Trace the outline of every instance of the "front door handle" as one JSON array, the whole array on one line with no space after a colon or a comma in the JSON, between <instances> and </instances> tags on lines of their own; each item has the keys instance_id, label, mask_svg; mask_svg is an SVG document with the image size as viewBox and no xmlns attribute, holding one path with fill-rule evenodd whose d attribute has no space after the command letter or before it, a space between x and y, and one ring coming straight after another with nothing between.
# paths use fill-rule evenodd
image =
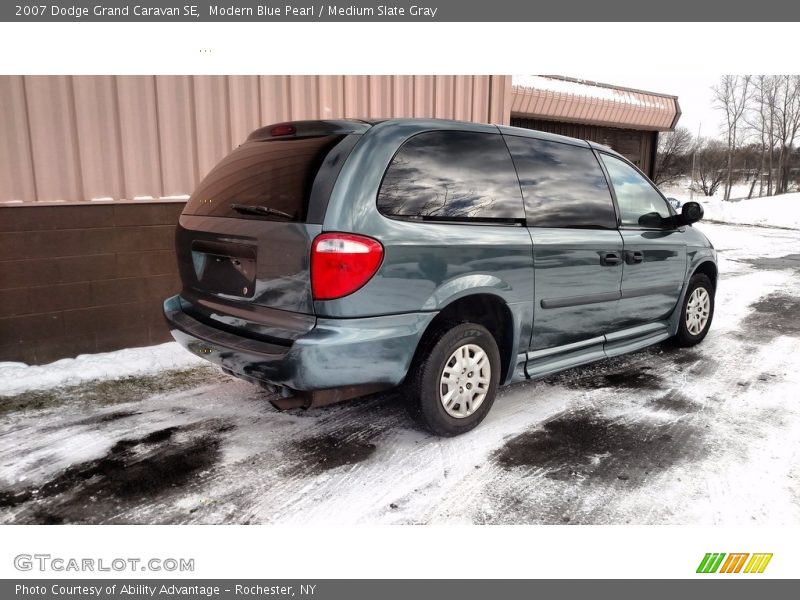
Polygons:
<instances>
[{"instance_id":1,"label":"front door handle","mask_svg":"<svg viewBox=\"0 0 800 600\"><path fill-rule=\"evenodd\" d=\"M600 255L600 261L601 265L606 266L614 266L618 265L622 263L622 258L620 253L615 251L608 252L602 252Z\"/></svg>"},{"instance_id":2,"label":"front door handle","mask_svg":"<svg viewBox=\"0 0 800 600\"><path fill-rule=\"evenodd\" d=\"M642 251L625 251L625 260L626 264L631 265L640 264L644 261L644 256Z\"/></svg>"}]
</instances>

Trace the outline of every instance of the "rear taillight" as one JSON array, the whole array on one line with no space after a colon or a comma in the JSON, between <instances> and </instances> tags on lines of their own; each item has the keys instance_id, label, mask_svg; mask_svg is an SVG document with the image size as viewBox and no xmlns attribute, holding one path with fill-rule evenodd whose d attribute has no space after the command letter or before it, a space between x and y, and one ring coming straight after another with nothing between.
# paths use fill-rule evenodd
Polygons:
<instances>
[{"instance_id":1,"label":"rear taillight","mask_svg":"<svg viewBox=\"0 0 800 600\"><path fill-rule=\"evenodd\" d=\"M315 238L311 252L311 278L312 292L314 300L330 300L349 295L358 290L372 278L380 266L383 256L383 247L379 242L371 238L352 234L326 233Z\"/></svg>"}]
</instances>

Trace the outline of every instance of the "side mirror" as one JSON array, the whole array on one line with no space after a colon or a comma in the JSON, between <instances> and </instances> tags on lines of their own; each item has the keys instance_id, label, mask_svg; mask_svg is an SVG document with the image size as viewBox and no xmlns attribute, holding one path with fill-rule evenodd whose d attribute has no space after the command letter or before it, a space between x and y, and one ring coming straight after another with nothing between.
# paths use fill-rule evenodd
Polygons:
<instances>
[{"instance_id":1,"label":"side mirror","mask_svg":"<svg viewBox=\"0 0 800 600\"><path fill-rule=\"evenodd\" d=\"M692 201L683 204L679 220L682 225L689 225L701 220L704 215L704 210L701 204Z\"/></svg>"},{"instance_id":2,"label":"side mirror","mask_svg":"<svg viewBox=\"0 0 800 600\"><path fill-rule=\"evenodd\" d=\"M638 224L643 227L654 228L663 228L665 224L665 219L657 212L651 212L640 216L638 220Z\"/></svg>"}]
</instances>

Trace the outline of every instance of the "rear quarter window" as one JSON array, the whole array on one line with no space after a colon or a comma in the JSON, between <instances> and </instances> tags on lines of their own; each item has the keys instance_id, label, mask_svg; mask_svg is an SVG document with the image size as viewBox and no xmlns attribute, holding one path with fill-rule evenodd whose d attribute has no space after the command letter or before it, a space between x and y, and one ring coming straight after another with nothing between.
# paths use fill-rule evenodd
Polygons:
<instances>
[{"instance_id":1,"label":"rear quarter window","mask_svg":"<svg viewBox=\"0 0 800 600\"><path fill-rule=\"evenodd\" d=\"M398 151L387 169L378 194L377 201L379 212L391 217L425 220L481 221L508 221L525 219L518 182L512 161L501 135L452 131L434 131L419 134L406 141Z\"/></svg>"}]
</instances>

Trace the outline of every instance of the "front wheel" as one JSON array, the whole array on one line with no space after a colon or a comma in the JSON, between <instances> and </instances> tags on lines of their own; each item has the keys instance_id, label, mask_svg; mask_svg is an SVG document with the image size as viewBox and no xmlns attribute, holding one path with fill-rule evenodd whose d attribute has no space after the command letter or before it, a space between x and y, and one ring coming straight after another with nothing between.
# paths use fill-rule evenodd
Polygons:
<instances>
[{"instance_id":1,"label":"front wheel","mask_svg":"<svg viewBox=\"0 0 800 600\"><path fill-rule=\"evenodd\" d=\"M500 358L496 340L484 326L472 323L461 323L443 327L421 348L419 356L411 370L407 390L409 394L409 411L416 421L436 435L451 437L471 430L483 420L493 404L500 378Z\"/></svg>"},{"instance_id":2,"label":"front wheel","mask_svg":"<svg viewBox=\"0 0 800 600\"><path fill-rule=\"evenodd\" d=\"M690 280L684 300L680 320L678 331L673 340L678 346L687 347L696 345L704 339L708 332L711 324L714 312L714 287L709 278L704 274L696 274Z\"/></svg>"}]
</instances>

